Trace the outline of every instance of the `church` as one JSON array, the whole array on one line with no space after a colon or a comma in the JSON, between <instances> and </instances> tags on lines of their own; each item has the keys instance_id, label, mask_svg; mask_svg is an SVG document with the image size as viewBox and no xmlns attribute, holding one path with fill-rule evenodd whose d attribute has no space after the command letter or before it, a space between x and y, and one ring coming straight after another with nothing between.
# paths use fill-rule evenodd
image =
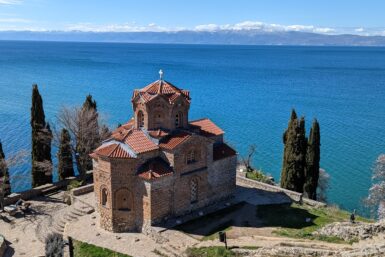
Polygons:
<instances>
[{"instance_id":1,"label":"church","mask_svg":"<svg viewBox=\"0 0 385 257\"><path fill-rule=\"evenodd\" d=\"M189 91L177 87L163 79L163 72L159 71L160 79L141 89L134 90L131 100L134 116L129 122L117 128L107 140L91 154L93 161L94 190L97 204L97 209L100 215L100 225L103 229L114 232L140 232L144 226L149 226L161 223L172 217L178 217L192 212L232 196L235 192L237 156L236 151L224 142L224 131L208 118L189 121L189 112L191 100Z\"/></svg>"}]
</instances>

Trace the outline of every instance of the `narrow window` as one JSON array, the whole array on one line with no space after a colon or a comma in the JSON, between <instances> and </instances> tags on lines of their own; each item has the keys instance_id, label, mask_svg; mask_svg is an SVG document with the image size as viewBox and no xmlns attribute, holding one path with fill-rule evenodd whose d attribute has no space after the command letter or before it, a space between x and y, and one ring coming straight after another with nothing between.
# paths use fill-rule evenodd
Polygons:
<instances>
[{"instance_id":1,"label":"narrow window","mask_svg":"<svg viewBox=\"0 0 385 257\"><path fill-rule=\"evenodd\" d=\"M144 127L144 115L142 111L139 111L137 115L137 124L138 128L140 128Z\"/></svg>"},{"instance_id":2,"label":"narrow window","mask_svg":"<svg viewBox=\"0 0 385 257\"><path fill-rule=\"evenodd\" d=\"M103 188L101 192L101 204L104 206L108 205L107 204L107 200L108 194L107 189Z\"/></svg>"},{"instance_id":3,"label":"narrow window","mask_svg":"<svg viewBox=\"0 0 385 257\"><path fill-rule=\"evenodd\" d=\"M192 179L194 180L191 180L190 187L190 202L192 203L196 203L198 200L198 183L196 179Z\"/></svg>"},{"instance_id":4,"label":"narrow window","mask_svg":"<svg viewBox=\"0 0 385 257\"><path fill-rule=\"evenodd\" d=\"M190 150L187 154L186 160L187 164L190 164L196 162L196 155L194 150Z\"/></svg>"},{"instance_id":5,"label":"narrow window","mask_svg":"<svg viewBox=\"0 0 385 257\"><path fill-rule=\"evenodd\" d=\"M175 126L176 128L183 127L183 114L182 112L178 112L180 113L176 114L175 119Z\"/></svg>"},{"instance_id":6,"label":"narrow window","mask_svg":"<svg viewBox=\"0 0 385 257\"><path fill-rule=\"evenodd\" d=\"M175 119L175 127L177 127L178 128L180 124L179 115L180 114L176 114Z\"/></svg>"}]
</instances>

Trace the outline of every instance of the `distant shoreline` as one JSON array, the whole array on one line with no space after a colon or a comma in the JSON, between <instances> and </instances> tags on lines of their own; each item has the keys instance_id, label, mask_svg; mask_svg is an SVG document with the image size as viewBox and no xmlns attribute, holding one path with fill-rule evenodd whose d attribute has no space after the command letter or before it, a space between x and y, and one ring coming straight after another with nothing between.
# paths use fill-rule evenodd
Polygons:
<instances>
[{"instance_id":1,"label":"distant shoreline","mask_svg":"<svg viewBox=\"0 0 385 257\"><path fill-rule=\"evenodd\" d=\"M327 46L341 47L345 46L354 47L385 47L385 36L362 36L350 34L342 34L334 35L292 31L286 32L264 32L256 30L238 31L228 30L230 31L189 31L167 32L96 32L74 31L0 31L0 41L26 41L49 42L76 42L103 43L158 44L200 45L221 45L254 46Z\"/></svg>"},{"instance_id":2,"label":"distant shoreline","mask_svg":"<svg viewBox=\"0 0 385 257\"><path fill-rule=\"evenodd\" d=\"M133 45L170 45L179 46L177 45L184 46L206 46L237 47L241 46L248 47L289 47L287 48L294 47L292 48L299 47L307 47L311 48L314 47L337 48L385 48L385 45L299 45L279 44L281 45L275 44L219 44L211 43L213 44L195 43L159 43L137 42L128 42L106 41L75 41L67 40L69 41L57 40L44 40L22 39L0 39L0 42L24 42L47 43L73 43L96 44L110 44Z\"/></svg>"}]
</instances>

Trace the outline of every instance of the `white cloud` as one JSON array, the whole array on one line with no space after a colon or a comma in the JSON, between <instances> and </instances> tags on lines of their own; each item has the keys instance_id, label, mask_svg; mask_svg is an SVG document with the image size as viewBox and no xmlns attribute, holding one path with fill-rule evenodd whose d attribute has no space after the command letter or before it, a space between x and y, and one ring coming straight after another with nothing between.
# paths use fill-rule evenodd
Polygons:
<instances>
[{"instance_id":1,"label":"white cloud","mask_svg":"<svg viewBox=\"0 0 385 257\"><path fill-rule=\"evenodd\" d=\"M212 31L231 30L235 31L248 30L255 30L267 32L291 31L311 32L316 33L332 33L336 31L332 28L319 27L302 25L288 25L272 24L256 21L244 21L244 22L233 24L228 24L222 25L212 24L200 25L196 26L193 30L200 31L209 31L214 32Z\"/></svg>"},{"instance_id":2,"label":"white cloud","mask_svg":"<svg viewBox=\"0 0 385 257\"><path fill-rule=\"evenodd\" d=\"M74 30L77 31L103 32L158 32L162 32L169 31L169 29L164 27L159 26L154 23L151 23L145 26L137 25L135 23L113 24L106 24L100 25L89 23L76 23L78 24L73 24L66 26L65 30L68 31Z\"/></svg>"},{"instance_id":3,"label":"white cloud","mask_svg":"<svg viewBox=\"0 0 385 257\"><path fill-rule=\"evenodd\" d=\"M105 24L85 23L50 24L13 17L0 17L0 30L20 30L43 31L72 31L95 32L167 32L190 31L204 32L231 31L246 31L269 32L303 32L335 35L340 34L351 34L364 36L385 35L385 28L383 27L372 28L356 27L338 27L334 28L326 27L320 27L312 25L302 25L298 24L290 25L286 25L256 21L245 21L233 24L203 24L192 27L168 27L160 26L155 23L150 23L146 25L138 24L134 22ZM11 0L0 0L1 1L13 1Z\"/></svg>"},{"instance_id":4,"label":"white cloud","mask_svg":"<svg viewBox=\"0 0 385 257\"><path fill-rule=\"evenodd\" d=\"M20 4L23 2L20 0L0 0L0 5L11 5Z\"/></svg>"}]
</instances>

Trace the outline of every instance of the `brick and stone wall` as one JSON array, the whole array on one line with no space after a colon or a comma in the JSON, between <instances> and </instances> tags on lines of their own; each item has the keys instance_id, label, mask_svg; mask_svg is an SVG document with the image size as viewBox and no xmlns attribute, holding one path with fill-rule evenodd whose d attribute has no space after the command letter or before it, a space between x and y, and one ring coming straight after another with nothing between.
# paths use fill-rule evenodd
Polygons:
<instances>
[{"instance_id":1,"label":"brick and stone wall","mask_svg":"<svg viewBox=\"0 0 385 257\"><path fill-rule=\"evenodd\" d=\"M235 171L237 163L237 156L232 156L227 158L222 159L212 162L208 174L208 181L212 189L212 196L213 194L212 201L225 198L235 193L236 185L236 173Z\"/></svg>"}]
</instances>

